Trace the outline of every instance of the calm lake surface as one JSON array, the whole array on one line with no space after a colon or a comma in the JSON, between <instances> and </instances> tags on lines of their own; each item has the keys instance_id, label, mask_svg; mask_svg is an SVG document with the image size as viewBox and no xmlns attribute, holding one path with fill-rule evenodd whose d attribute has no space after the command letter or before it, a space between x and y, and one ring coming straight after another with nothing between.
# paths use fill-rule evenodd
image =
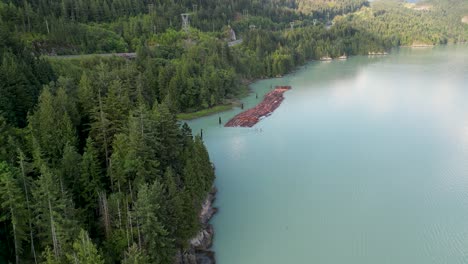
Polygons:
<instances>
[{"instance_id":1,"label":"calm lake surface","mask_svg":"<svg viewBox=\"0 0 468 264\"><path fill-rule=\"evenodd\" d=\"M216 205L221 209L212 221L216 231L214 246L218 264L260 264L293 263L338 264L446 264L468 263L468 45L417 49L402 48L385 57L353 57L346 61L314 62L283 78L260 81L252 85L254 93L244 100L246 108L254 106L273 85L291 85L294 89L287 92L283 104L270 116L252 128L225 128L218 125L218 114L190 122L195 134L203 128L204 139L216 168L218 193ZM236 109L220 115L225 122L242 110Z\"/></svg>"}]
</instances>

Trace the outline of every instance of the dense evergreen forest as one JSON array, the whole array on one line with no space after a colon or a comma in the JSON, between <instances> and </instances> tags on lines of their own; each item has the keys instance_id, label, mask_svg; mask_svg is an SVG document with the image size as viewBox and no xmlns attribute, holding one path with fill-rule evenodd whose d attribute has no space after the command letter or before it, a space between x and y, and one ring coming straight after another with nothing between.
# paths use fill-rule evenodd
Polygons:
<instances>
[{"instance_id":1,"label":"dense evergreen forest","mask_svg":"<svg viewBox=\"0 0 468 264\"><path fill-rule=\"evenodd\" d=\"M0 119L0 163L1 235L2 262L37 263L171 263L177 250L184 247L199 230L198 214L202 202L212 186L215 174L200 136L193 137L187 125L180 125L166 103L151 100L139 80L144 77L135 74L125 60L100 60L90 61L80 69L82 73L78 83L69 77L58 76L47 62L34 56L24 47L14 48L12 39L2 56L2 115ZM6 92L11 93L11 97L6 98ZM13 103L8 98L18 98Z\"/></svg>"},{"instance_id":2,"label":"dense evergreen forest","mask_svg":"<svg viewBox=\"0 0 468 264\"><path fill-rule=\"evenodd\" d=\"M189 127L177 120L176 115L182 112L191 112L231 102L246 91L245 83L249 80L283 75L309 60L329 56L354 55L387 50L398 45L456 43L468 40L468 26L462 23L462 17L468 14L468 6L465 0L432 0L415 5L391 0L371 3L361 0L220 0L178 1L94 0L0 0L0 263L173 263L176 252L187 248L189 239L196 235L200 227L198 216L202 203L214 183L214 171L201 137L193 134ZM98 57L75 59L54 58L54 54L78 54L120 52L137 51L137 58L133 60L115 57ZM228 47L231 27L244 40L240 45ZM188 31L181 30L180 13L190 13L190 27Z\"/></svg>"},{"instance_id":3,"label":"dense evergreen forest","mask_svg":"<svg viewBox=\"0 0 468 264\"><path fill-rule=\"evenodd\" d=\"M412 4L394 1L379 1L374 3L371 8L363 8L360 11L345 17L355 27L361 29L366 29L382 38L393 46L432 45L465 42L468 40L468 26L462 22L462 17L468 13L468 2L461 0L452 0L448 1L434 0L417 4Z\"/></svg>"}]
</instances>

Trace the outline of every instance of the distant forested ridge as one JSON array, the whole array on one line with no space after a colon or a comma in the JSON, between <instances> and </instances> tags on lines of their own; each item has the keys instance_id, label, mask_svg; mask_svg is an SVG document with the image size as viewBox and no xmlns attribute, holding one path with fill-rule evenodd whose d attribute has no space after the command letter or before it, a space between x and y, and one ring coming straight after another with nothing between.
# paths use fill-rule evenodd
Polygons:
<instances>
[{"instance_id":1,"label":"distant forested ridge","mask_svg":"<svg viewBox=\"0 0 468 264\"><path fill-rule=\"evenodd\" d=\"M371 4L365 0L243 0L165 1L147 0L143 1L127 0L40 0L36 1L26 0L1 0L0 5L0 15L3 27L16 35L39 52L53 54L75 54L135 51L141 46L156 44L154 37L169 30L181 30L181 13L190 13L190 23L193 28L221 39L225 36L225 32L229 24L241 37L253 24L258 29L278 31L288 28L293 21L296 27L303 27L318 23L329 24L334 18L349 15L353 17L354 26L362 30L369 30L383 38L397 38L403 43L418 41L460 41L466 39L466 27L461 21L463 17L468 15L467 1L459 0L428 0L413 4L396 0L375 1Z\"/></svg>"},{"instance_id":2,"label":"distant forested ridge","mask_svg":"<svg viewBox=\"0 0 468 264\"><path fill-rule=\"evenodd\" d=\"M463 17L468 14L468 2L463 0L452 0L448 1L438 0L431 0L413 4L395 1L380 1L373 3L371 8L363 8L358 12L349 15L345 17L354 27L367 30L395 46L404 45L404 46L419 45L437 45L441 44L465 42L468 40L468 26L462 22Z\"/></svg>"},{"instance_id":3,"label":"distant forested ridge","mask_svg":"<svg viewBox=\"0 0 468 264\"><path fill-rule=\"evenodd\" d=\"M0 0L0 263L173 263L176 252L187 249L189 241L200 229L198 215L203 201L212 187L215 175L201 137L193 134L189 127L177 120L176 115L231 103L245 93L248 80L284 75L310 60L344 55L366 55L370 52L381 52L400 45L426 45L465 42L468 38L468 25L462 21L468 14L468 3L463 0L430 0L416 4L390 0L370 3L362 0L225 0L179 1L93 0ZM106 53L137 52L135 60L114 57L101 57L62 59L54 55ZM190 13L190 29L182 30L180 13ZM244 41L230 48L231 29Z\"/></svg>"}]
</instances>

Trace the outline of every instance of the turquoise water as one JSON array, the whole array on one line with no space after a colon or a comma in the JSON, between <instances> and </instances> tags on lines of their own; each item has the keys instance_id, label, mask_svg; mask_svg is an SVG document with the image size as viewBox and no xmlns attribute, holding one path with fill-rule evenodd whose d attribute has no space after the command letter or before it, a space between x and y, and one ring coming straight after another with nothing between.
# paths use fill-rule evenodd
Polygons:
<instances>
[{"instance_id":1,"label":"turquoise water","mask_svg":"<svg viewBox=\"0 0 468 264\"><path fill-rule=\"evenodd\" d=\"M252 85L254 93L244 100L247 108L259 102L272 85L291 85L294 89L287 92L283 104L270 116L252 128L225 128L218 125L218 115L200 119L190 123L195 132L204 129L204 139L217 170L216 184L219 190L216 205L220 210L212 221L216 231L214 246L218 264L306 263L329 264L417 264L468 263L468 46L449 46L423 49L402 49L384 57L353 57L346 61L313 62L284 78L259 81ZM225 122L241 110L236 109L220 115Z\"/></svg>"}]
</instances>

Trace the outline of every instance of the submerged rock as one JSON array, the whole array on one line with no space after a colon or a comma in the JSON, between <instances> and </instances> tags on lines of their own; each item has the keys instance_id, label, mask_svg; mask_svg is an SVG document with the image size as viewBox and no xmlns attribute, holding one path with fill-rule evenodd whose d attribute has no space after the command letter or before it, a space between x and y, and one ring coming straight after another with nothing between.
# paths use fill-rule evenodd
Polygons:
<instances>
[{"instance_id":1,"label":"submerged rock","mask_svg":"<svg viewBox=\"0 0 468 264\"><path fill-rule=\"evenodd\" d=\"M214 252L212 251L206 251L202 252L198 252L196 255L196 258L197 264L213 264L217 263L215 261Z\"/></svg>"}]
</instances>

